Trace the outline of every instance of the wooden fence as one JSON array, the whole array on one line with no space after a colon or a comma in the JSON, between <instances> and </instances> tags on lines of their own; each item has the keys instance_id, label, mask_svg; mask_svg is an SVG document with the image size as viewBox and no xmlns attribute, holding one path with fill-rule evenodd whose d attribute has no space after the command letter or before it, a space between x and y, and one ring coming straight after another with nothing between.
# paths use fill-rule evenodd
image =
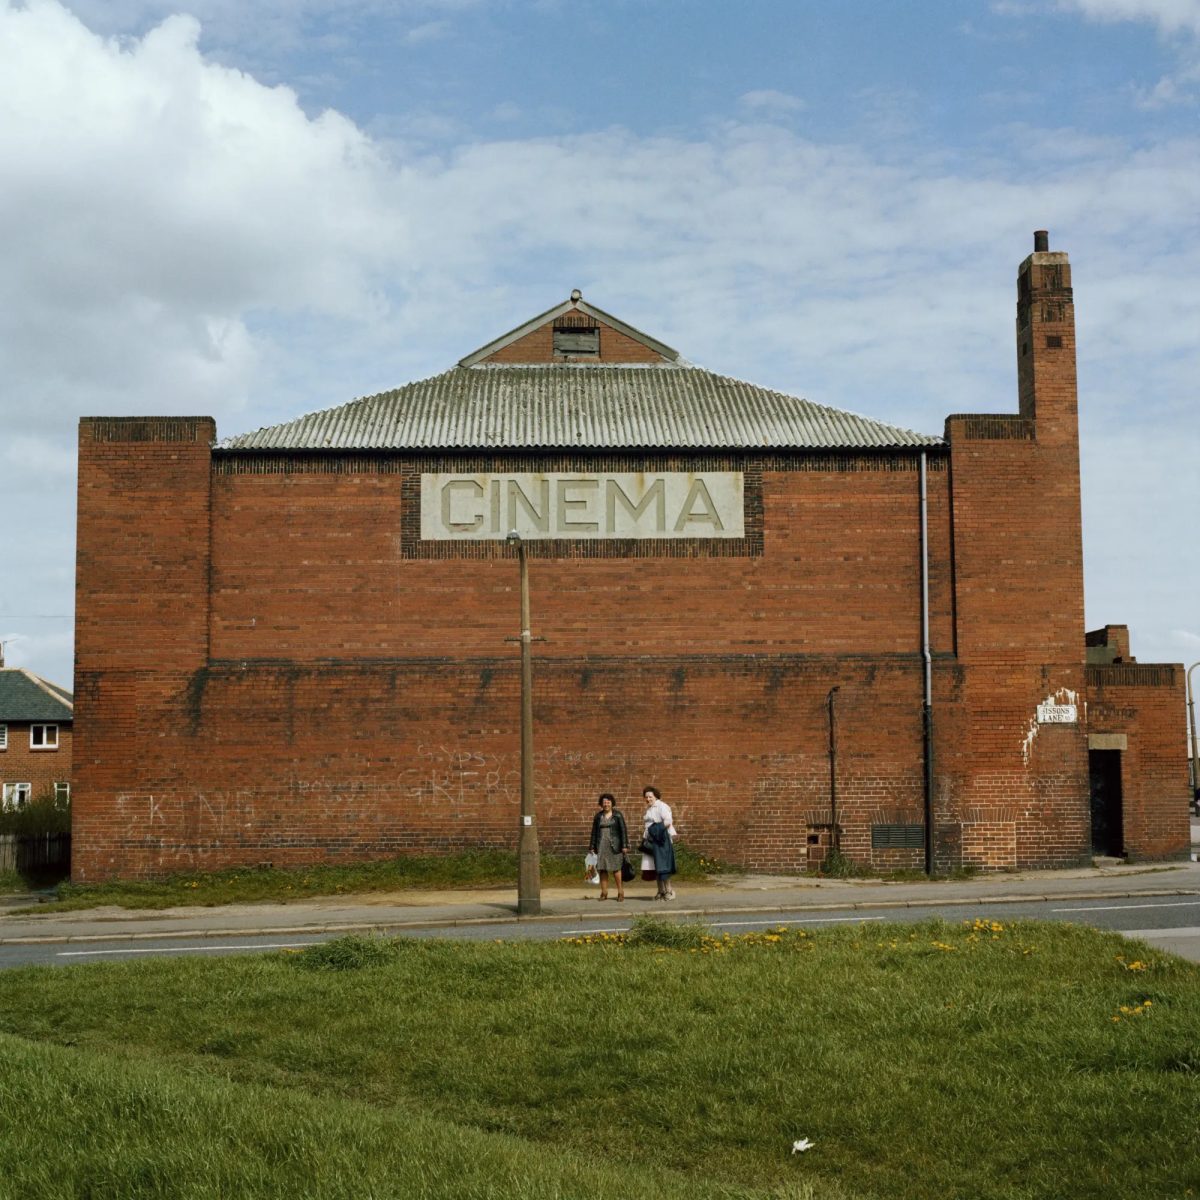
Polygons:
<instances>
[{"instance_id":1,"label":"wooden fence","mask_svg":"<svg viewBox=\"0 0 1200 1200\"><path fill-rule=\"evenodd\" d=\"M39 871L54 868L69 869L71 836L68 832L57 834L0 834L0 871Z\"/></svg>"}]
</instances>

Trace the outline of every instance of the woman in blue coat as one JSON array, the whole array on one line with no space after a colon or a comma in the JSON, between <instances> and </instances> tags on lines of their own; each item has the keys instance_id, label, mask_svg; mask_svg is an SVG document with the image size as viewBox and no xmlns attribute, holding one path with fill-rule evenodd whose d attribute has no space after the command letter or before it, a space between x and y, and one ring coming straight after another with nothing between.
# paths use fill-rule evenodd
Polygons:
<instances>
[{"instance_id":1,"label":"woman in blue coat","mask_svg":"<svg viewBox=\"0 0 1200 1200\"><path fill-rule=\"evenodd\" d=\"M666 901L675 899L675 893L669 880L676 870L673 843L677 835L673 823L672 809L662 800L659 788L649 786L644 789L643 796L647 806L643 818L643 878L652 867L657 883L656 899Z\"/></svg>"}]
</instances>

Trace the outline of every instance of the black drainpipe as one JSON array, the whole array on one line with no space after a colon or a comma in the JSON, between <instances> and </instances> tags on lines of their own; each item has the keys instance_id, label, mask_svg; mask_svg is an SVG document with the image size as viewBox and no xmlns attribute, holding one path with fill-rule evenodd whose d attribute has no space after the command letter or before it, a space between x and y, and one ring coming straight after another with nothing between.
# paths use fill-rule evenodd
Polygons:
<instances>
[{"instance_id":1,"label":"black drainpipe","mask_svg":"<svg viewBox=\"0 0 1200 1200\"><path fill-rule=\"evenodd\" d=\"M923 694L922 715L923 739L925 873L931 876L934 871L934 824L933 801L934 773L933 744L933 719L929 617L929 575L927 465L926 452L921 450L919 464L920 498L921 611L921 628L923 671Z\"/></svg>"},{"instance_id":2,"label":"black drainpipe","mask_svg":"<svg viewBox=\"0 0 1200 1200\"><path fill-rule=\"evenodd\" d=\"M840 840L838 830L837 797L836 785L837 771L837 749L835 703L835 697L840 688L835 685L829 691L827 697L829 734L831 825L831 848L840 855Z\"/></svg>"}]
</instances>

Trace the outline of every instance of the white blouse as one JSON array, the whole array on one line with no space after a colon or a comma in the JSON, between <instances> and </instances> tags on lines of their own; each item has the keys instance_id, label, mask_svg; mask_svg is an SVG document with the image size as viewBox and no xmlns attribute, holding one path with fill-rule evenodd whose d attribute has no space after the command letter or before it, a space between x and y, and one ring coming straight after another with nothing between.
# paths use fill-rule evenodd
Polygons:
<instances>
[{"instance_id":1,"label":"white blouse","mask_svg":"<svg viewBox=\"0 0 1200 1200\"><path fill-rule=\"evenodd\" d=\"M655 799L646 810L643 817L644 827L644 836L652 824L660 821L665 825L672 840L677 839L677 832L673 824L673 816L671 808L661 799Z\"/></svg>"}]
</instances>

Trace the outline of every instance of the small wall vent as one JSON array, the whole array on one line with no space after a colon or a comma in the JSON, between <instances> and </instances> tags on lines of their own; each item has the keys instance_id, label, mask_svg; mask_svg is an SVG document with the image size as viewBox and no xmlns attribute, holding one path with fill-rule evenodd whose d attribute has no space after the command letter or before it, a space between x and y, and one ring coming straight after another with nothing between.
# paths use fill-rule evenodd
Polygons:
<instances>
[{"instance_id":1,"label":"small wall vent","mask_svg":"<svg viewBox=\"0 0 1200 1200\"><path fill-rule=\"evenodd\" d=\"M598 357L600 349L600 331L598 323L585 313L572 312L561 315L553 324L553 351L556 356L569 357Z\"/></svg>"},{"instance_id":2,"label":"small wall vent","mask_svg":"<svg viewBox=\"0 0 1200 1200\"><path fill-rule=\"evenodd\" d=\"M872 849L919 849L925 847L924 826L920 824L877 824L872 826L871 835Z\"/></svg>"}]
</instances>

